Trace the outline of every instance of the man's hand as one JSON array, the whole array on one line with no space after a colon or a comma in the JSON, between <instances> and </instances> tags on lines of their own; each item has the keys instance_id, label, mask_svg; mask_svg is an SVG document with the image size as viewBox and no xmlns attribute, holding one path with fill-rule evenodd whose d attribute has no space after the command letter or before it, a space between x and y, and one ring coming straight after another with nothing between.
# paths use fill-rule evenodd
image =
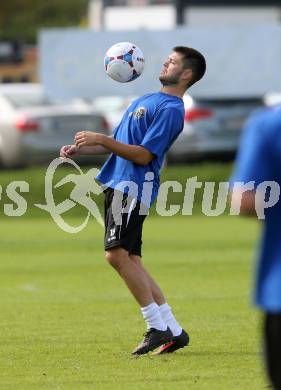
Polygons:
<instances>
[{"instance_id":1,"label":"man's hand","mask_svg":"<svg viewBox=\"0 0 281 390\"><path fill-rule=\"evenodd\" d=\"M60 150L60 158L64 159L65 158L71 158L76 157L80 155L79 150L79 148L75 145L64 145L66 146L62 146L62 148Z\"/></svg>"},{"instance_id":2,"label":"man's hand","mask_svg":"<svg viewBox=\"0 0 281 390\"><path fill-rule=\"evenodd\" d=\"M75 145L79 148L83 146L94 146L99 144L101 134L89 131L82 131L77 133L76 134L74 139L75 141Z\"/></svg>"}]
</instances>

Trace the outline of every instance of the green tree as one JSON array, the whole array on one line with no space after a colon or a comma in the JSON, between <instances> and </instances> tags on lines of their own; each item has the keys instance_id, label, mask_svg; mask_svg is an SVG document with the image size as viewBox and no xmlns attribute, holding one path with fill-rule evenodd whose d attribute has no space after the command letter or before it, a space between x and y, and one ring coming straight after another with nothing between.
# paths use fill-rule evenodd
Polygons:
<instances>
[{"instance_id":1,"label":"green tree","mask_svg":"<svg viewBox=\"0 0 281 390\"><path fill-rule=\"evenodd\" d=\"M35 43L36 41L38 31L42 28L53 27L59 27L76 26L80 24L87 14L87 10L88 0L9 0L0 0L0 39L18 39L30 43Z\"/></svg>"}]
</instances>

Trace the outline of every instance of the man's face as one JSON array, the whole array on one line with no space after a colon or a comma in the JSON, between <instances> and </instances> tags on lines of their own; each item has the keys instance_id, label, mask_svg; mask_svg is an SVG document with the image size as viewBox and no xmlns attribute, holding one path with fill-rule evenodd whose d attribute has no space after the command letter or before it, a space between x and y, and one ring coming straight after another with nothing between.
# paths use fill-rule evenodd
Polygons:
<instances>
[{"instance_id":1,"label":"man's face","mask_svg":"<svg viewBox=\"0 0 281 390\"><path fill-rule=\"evenodd\" d=\"M159 78L159 79L163 86L175 85L179 83L181 74L184 70L183 67L182 56L181 54L176 52L172 52L166 60L163 65L163 67L160 73Z\"/></svg>"}]
</instances>

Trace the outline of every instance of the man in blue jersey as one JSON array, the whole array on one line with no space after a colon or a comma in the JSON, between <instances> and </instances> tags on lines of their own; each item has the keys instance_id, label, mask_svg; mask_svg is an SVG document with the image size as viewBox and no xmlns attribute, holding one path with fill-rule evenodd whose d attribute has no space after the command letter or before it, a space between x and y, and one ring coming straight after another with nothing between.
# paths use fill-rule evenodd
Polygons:
<instances>
[{"instance_id":1,"label":"man in blue jersey","mask_svg":"<svg viewBox=\"0 0 281 390\"><path fill-rule=\"evenodd\" d=\"M179 46L174 48L172 52L164 63L159 78L162 85L160 92L147 94L135 100L126 111L120 123L115 130L112 137L93 132L85 131L78 132L75 137L75 145L68 145L61 148L61 157L74 157L78 155L111 153L97 178L102 184L109 184L109 188L105 192L105 246L106 258L120 275L139 304L148 329L144 339L141 343L131 354L138 356L160 347L159 354L172 352L187 345L189 341L189 337L176 320L159 286L145 269L141 262L142 228L147 211L157 195L160 184L160 170L166 153L184 127L184 106L182 98L187 88L202 78L205 72L206 64L203 55L193 48Z\"/></svg>"},{"instance_id":2,"label":"man in blue jersey","mask_svg":"<svg viewBox=\"0 0 281 390\"><path fill-rule=\"evenodd\" d=\"M280 227L281 215L280 187L281 179L281 107L276 107L256 114L249 120L245 128L238 155L232 181L245 183L254 182L252 190L240 191L239 187L233 190L233 202L240 206L240 212L245 215L251 215L260 217L264 215L262 238L260 244L258 260L255 295L255 303L265 312L264 325L264 338L268 373L275 390L281 390L281 231ZM274 196L275 200L262 214L260 209L262 204L271 203L267 200ZM271 189L266 193L265 188ZM260 195L260 188L264 189Z\"/></svg>"}]
</instances>

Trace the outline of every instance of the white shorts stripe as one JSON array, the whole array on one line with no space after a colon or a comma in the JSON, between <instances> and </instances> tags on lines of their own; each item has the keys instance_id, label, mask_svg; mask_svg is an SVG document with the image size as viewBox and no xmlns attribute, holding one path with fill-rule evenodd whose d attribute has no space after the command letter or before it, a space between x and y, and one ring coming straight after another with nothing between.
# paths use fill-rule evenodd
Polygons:
<instances>
[{"instance_id":1,"label":"white shorts stripe","mask_svg":"<svg viewBox=\"0 0 281 390\"><path fill-rule=\"evenodd\" d=\"M127 217L126 227L128 226L129 220L132 212L134 208L136 203L136 199L132 199L131 205L130 205Z\"/></svg>"}]
</instances>

